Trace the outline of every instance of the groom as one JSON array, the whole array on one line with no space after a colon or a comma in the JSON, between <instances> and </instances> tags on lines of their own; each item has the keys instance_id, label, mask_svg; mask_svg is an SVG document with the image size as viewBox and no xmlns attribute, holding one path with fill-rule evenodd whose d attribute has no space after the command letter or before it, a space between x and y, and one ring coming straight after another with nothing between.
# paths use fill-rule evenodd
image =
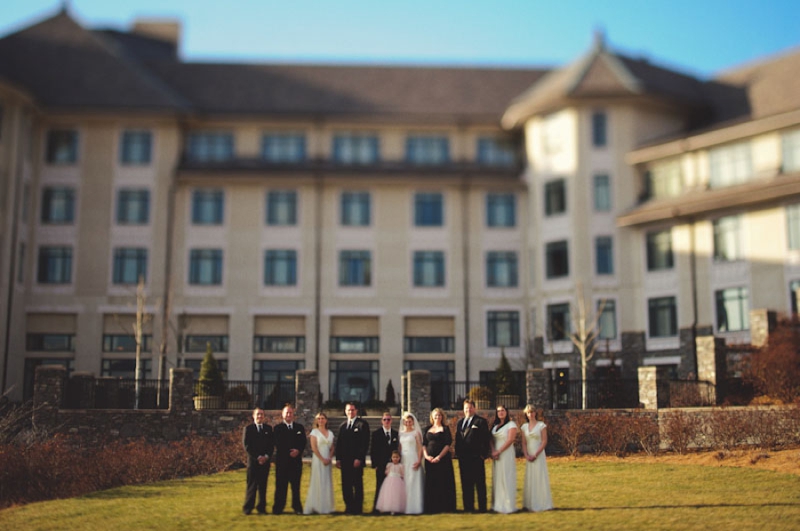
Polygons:
<instances>
[{"instance_id":1,"label":"groom","mask_svg":"<svg viewBox=\"0 0 800 531\"><path fill-rule=\"evenodd\" d=\"M472 400L466 399L463 403L464 418L458 423L455 444L455 451L459 461L460 476L462 487L464 512L475 512L474 500L475 491L477 491L479 512L486 512L487 508L486 482L484 460L490 455L490 436L487 421L476 414L475 405Z\"/></svg>"},{"instance_id":2,"label":"groom","mask_svg":"<svg viewBox=\"0 0 800 531\"><path fill-rule=\"evenodd\" d=\"M337 462L336 466L341 469L343 496L346 508L346 514L362 514L364 494L363 489L363 474L366 457L370 441L370 431L369 424L358 416L358 409L354 403L348 402L345 408L347 420L340 426L337 439L335 453Z\"/></svg>"}]
</instances>

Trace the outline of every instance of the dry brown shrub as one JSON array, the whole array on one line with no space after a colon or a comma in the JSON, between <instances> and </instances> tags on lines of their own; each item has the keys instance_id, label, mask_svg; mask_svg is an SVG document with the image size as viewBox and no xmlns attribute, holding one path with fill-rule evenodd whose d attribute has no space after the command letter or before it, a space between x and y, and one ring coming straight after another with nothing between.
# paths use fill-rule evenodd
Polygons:
<instances>
[{"instance_id":1,"label":"dry brown shrub","mask_svg":"<svg viewBox=\"0 0 800 531\"><path fill-rule=\"evenodd\" d=\"M681 410L674 410L665 415L664 424L666 438L672 450L680 454L685 454L692 445L697 445L703 432L702 420L696 415L690 414Z\"/></svg>"}]
</instances>

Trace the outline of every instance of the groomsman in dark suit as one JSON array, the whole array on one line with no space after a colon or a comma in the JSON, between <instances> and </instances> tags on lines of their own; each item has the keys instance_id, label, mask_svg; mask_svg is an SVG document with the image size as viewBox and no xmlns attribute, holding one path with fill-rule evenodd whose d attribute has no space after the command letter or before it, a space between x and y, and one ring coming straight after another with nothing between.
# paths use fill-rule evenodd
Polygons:
<instances>
[{"instance_id":1,"label":"groomsman in dark suit","mask_svg":"<svg viewBox=\"0 0 800 531\"><path fill-rule=\"evenodd\" d=\"M354 403L348 402L345 408L347 419L340 427L336 444L336 466L341 469L343 498L345 503L347 514L362 514L364 494L363 489L363 472L370 440L370 431L369 424L363 419L358 416L358 409Z\"/></svg>"},{"instance_id":2,"label":"groomsman in dark suit","mask_svg":"<svg viewBox=\"0 0 800 531\"><path fill-rule=\"evenodd\" d=\"M291 484L292 492L292 508L296 514L302 514L303 509L300 497L300 486L302 470L302 455L306 445L306 432L302 425L294 421L294 408L290 405L283 407L282 414L283 422L276 425L273 431L277 451L275 456L276 468L276 482L273 509L273 514L281 514L285 508L288 484Z\"/></svg>"},{"instance_id":3,"label":"groomsman in dark suit","mask_svg":"<svg viewBox=\"0 0 800 531\"><path fill-rule=\"evenodd\" d=\"M243 513L249 516L254 506L259 514L266 514L266 496L267 482L274 445L272 427L267 424L265 412L257 407L253 412L253 423L245 427L243 431L243 445L247 455L247 474L245 499L243 507ZM258 494L258 502L256 505L256 494Z\"/></svg>"},{"instance_id":4,"label":"groomsman in dark suit","mask_svg":"<svg viewBox=\"0 0 800 531\"><path fill-rule=\"evenodd\" d=\"M381 426L372 433L370 452L371 462L376 474L376 481L375 498L373 506L373 512L376 511L375 507L379 494L380 489L385 478L385 470L386 466L391 459L392 452L398 449L398 431L391 428L392 419L391 414L387 411L382 414Z\"/></svg>"},{"instance_id":5,"label":"groomsman in dark suit","mask_svg":"<svg viewBox=\"0 0 800 531\"><path fill-rule=\"evenodd\" d=\"M490 435L487 421L476 414L474 401L467 399L463 403L464 418L458 424L455 445L455 451L459 461L460 477L462 486L463 504L465 512L474 512L475 508L474 499L475 492L477 489L479 512L486 512L487 508L486 482L484 461L490 454Z\"/></svg>"}]
</instances>

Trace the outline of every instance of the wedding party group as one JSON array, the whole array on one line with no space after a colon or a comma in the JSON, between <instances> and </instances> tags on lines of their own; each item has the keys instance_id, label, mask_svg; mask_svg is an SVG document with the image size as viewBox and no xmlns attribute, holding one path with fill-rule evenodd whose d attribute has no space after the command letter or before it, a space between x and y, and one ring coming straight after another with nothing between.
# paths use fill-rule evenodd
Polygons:
<instances>
[{"instance_id":1,"label":"wedding party group","mask_svg":"<svg viewBox=\"0 0 800 531\"><path fill-rule=\"evenodd\" d=\"M371 432L368 422L360 417L356 403L347 403L345 407L346 420L335 431L328 427L328 417L320 411L315 417L313 429L307 436L304 426L294 421L295 409L288 404L282 411L282 421L272 427L267 423L265 411L257 407L253 412L253 422L243 429L243 443L247 456L247 480L243 513L248 516L254 510L265 515L267 482L272 461L276 462L273 514L282 514L286 506L288 487L292 492L292 509L295 514L329 514L334 512L333 467L340 469L342 492L346 514L362 514L364 502L363 476L368 454L377 477L372 512L392 514L424 514L456 512L456 494L453 453L458 460L464 512L510 513L517 512L517 474L515 440L522 434L521 448L526 462L522 510L545 511L553 508L545 451L547 443L547 428L539 412L529 404L524 410L527 421L520 429L504 406L498 404L491 428L486 419L478 415L473 401L468 399L463 402L464 417L457 422L454 441L444 411L438 407L431 412L428 425L423 430L414 414L404 413L399 431L392 428L392 416L387 411L383 413L380 427ZM303 468L303 454L310 439L312 453L311 476L304 504L300 503L300 485ZM492 506L487 506L486 459L492 459Z\"/></svg>"}]
</instances>

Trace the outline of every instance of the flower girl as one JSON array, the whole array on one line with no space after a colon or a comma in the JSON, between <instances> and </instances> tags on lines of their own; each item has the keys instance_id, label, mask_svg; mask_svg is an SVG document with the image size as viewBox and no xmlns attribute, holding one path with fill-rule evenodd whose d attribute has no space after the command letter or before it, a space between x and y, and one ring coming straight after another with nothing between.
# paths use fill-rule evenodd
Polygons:
<instances>
[{"instance_id":1,"label":"flower girl","mask_svg":"<svg viewBox=\"0 0 800 531\"><path fill-rule=\"evenodd\" d=\"M404 513L406 506L406 493L404 481L404 466L400 463L401 459L400 452L396 450L392 452L391 462L387 464L385 472L387 476L381 487L376 505L376 509L381 512L388 513Z\"/></svg>"}]
</instances>

